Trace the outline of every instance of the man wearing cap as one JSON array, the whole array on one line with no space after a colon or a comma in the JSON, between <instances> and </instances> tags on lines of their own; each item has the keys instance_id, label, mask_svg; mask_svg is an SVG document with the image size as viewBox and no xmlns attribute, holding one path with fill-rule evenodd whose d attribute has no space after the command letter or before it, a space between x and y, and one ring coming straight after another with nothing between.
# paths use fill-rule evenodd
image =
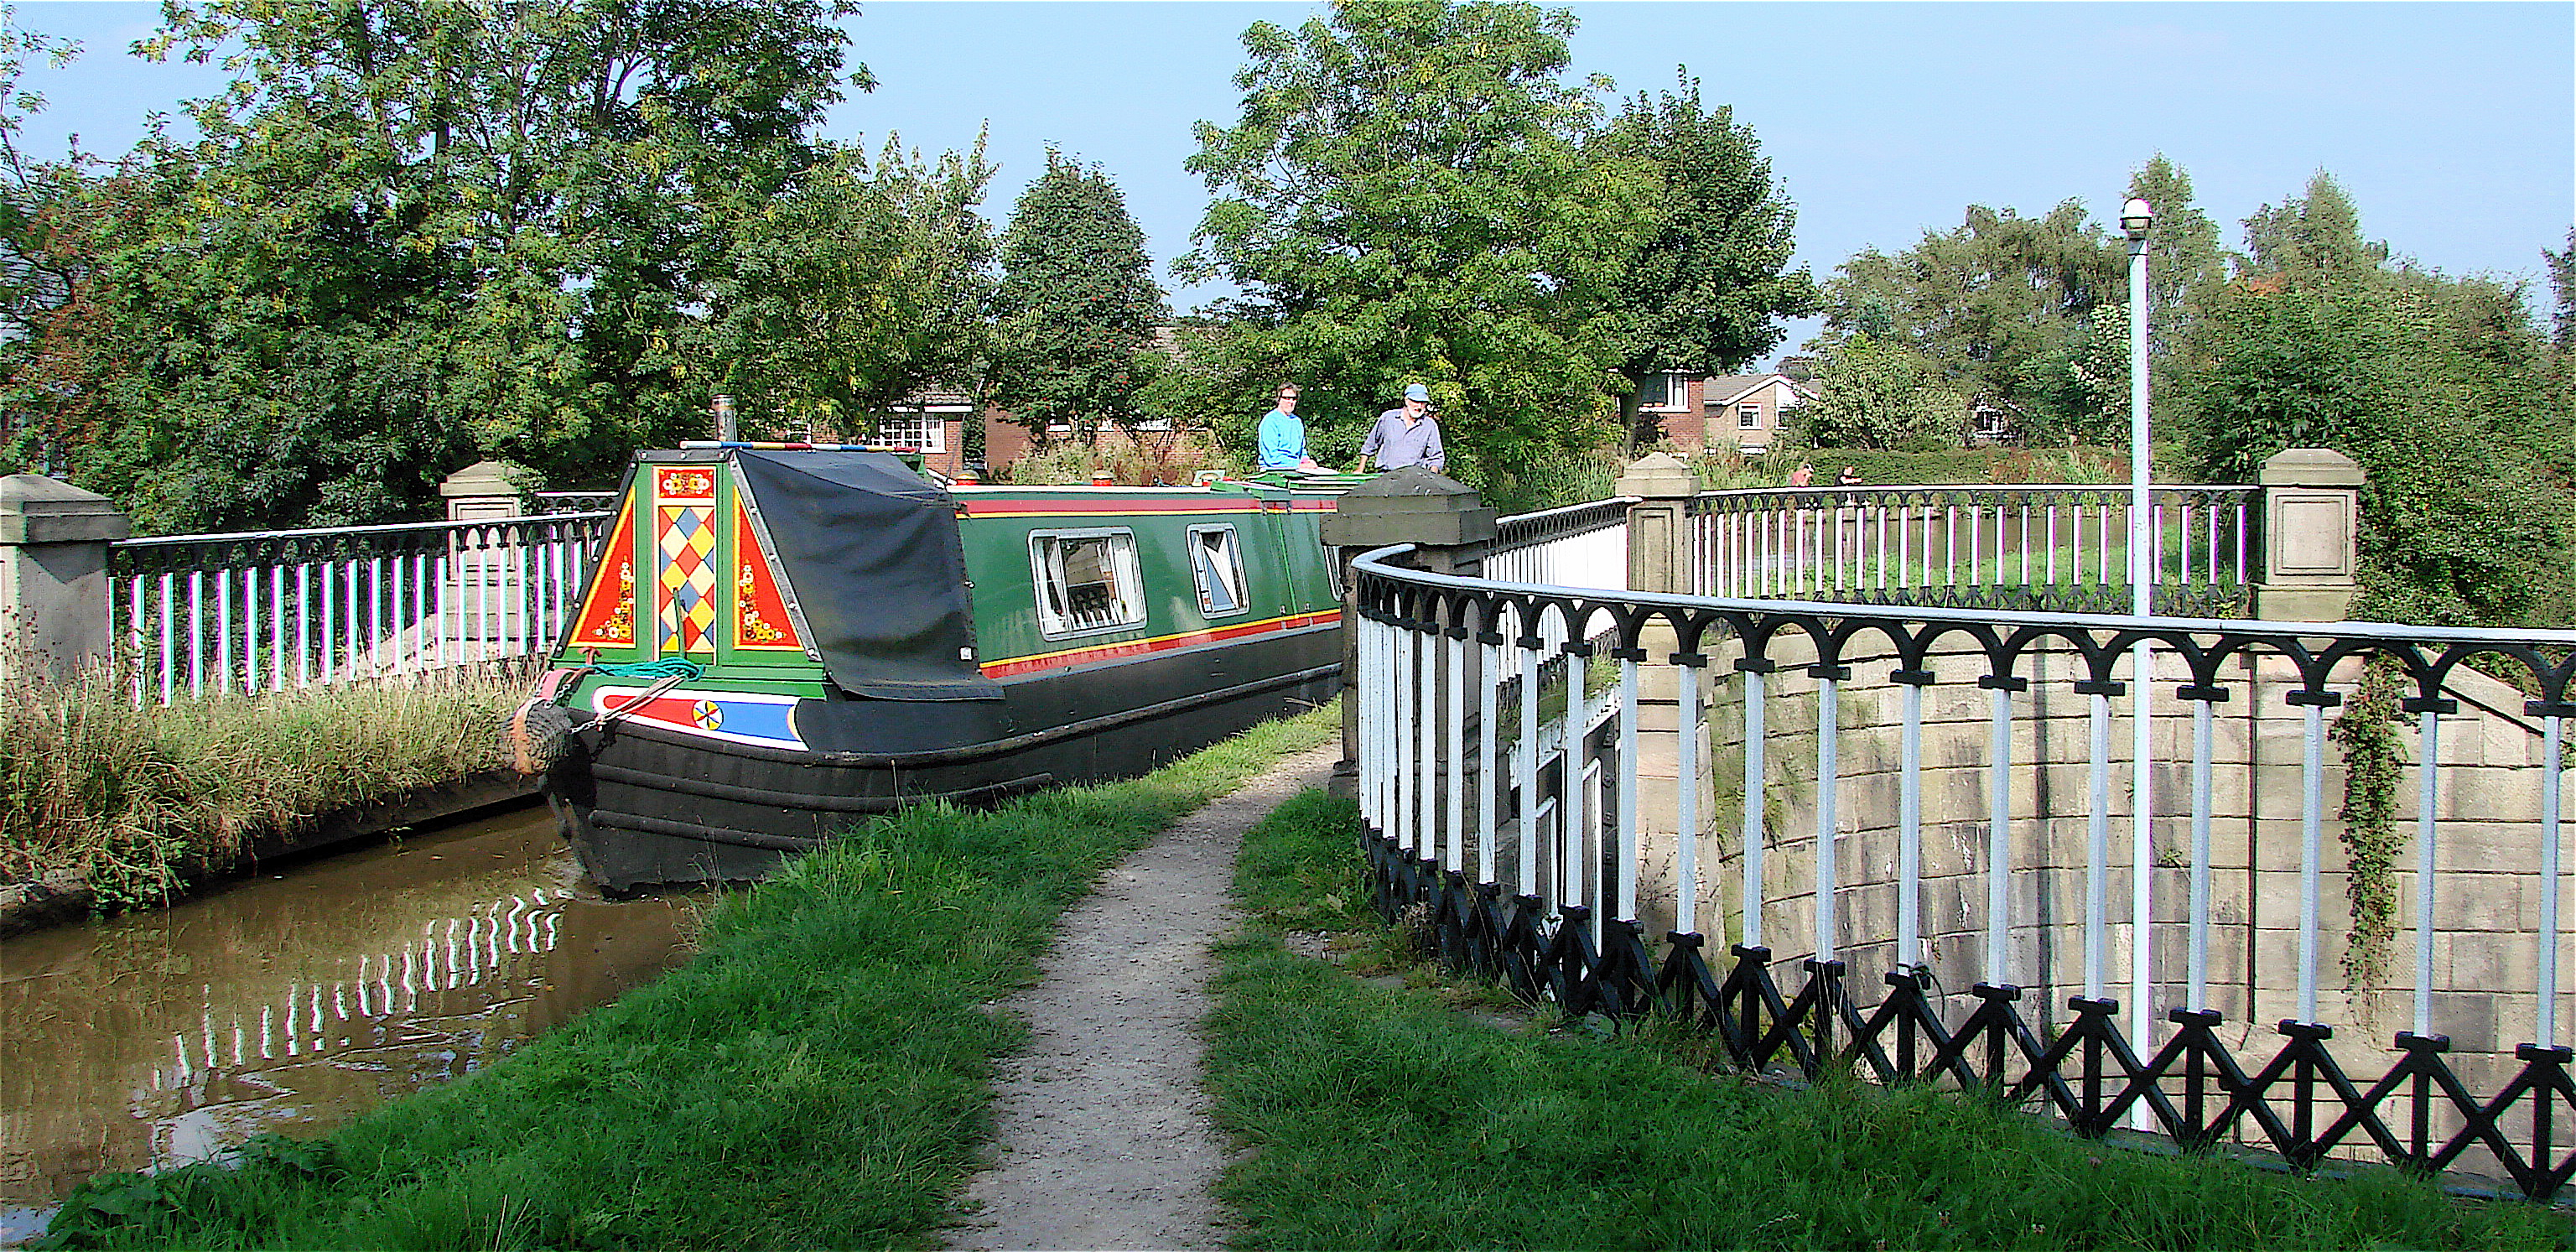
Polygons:
<instances>
[{"instance_id":1,"label":"man wearing cap","mask_svg":"<svg viewBox=\"0 0 2576 1252\"><path fill-rule=\"evenodd\" d=\"M1428 388L1416 382L1405 387L1403 406L1381 414L1360 449L1361 465L1355 472L1366 472L1370 456L1374 453L1378 469L1387 470L1418 464L1436 471L1445 470L1445 456L1436 419L1430 414Z\"/></svg>"}]
</instances>

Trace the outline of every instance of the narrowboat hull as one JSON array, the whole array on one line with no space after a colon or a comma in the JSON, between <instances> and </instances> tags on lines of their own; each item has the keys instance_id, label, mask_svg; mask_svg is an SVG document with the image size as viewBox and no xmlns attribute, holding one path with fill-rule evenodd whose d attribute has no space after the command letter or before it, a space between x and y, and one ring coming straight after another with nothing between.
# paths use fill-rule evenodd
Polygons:
<instances>
[{"instance_id":1,"label":"narrowboat hull","mask_svg":"<svg viewBox=\"0 0 2576 1252\"><path fill-rule=\"evenodd\" d=\"M988 802L1043 787L1133 777L1260 723L1323 703L1339 691L1342 633L1329 555L1319 547L1319 519L1337 493L1221 481L1191 488L948 487L874 450L721 446L640 455L553 667L511 726L524 770L544 769L546 795L588 875L612 893L658 884L755 880L867 817L919 801ZM543 751L531 727L553 726Z\"/></svg>"},{"instance_id":2,"label":"narrowboat hull","mask_svg":"<svg viewBox=\"0 0 2576 1252\"><path fill-rule=\"evenodd\" d=\"M1051 786L1129 779L1263 723L1319 706L1340 690L1342 667L1318 665L987 742L924 752L810 752L712 742L646 724L618 724L576 733L547 793L587 876L607 892L697 881L751 881L768 876L787 858L819 847L861 819L924 801L986 804Z\"/></svg>"},{"instance_id":3,"label":"narrowboat hull","mask_svg":"<svg viewBox=\"0 0 2576 1252\"><path fill-rule=\"evenodd\" d=\"M1332 698L1340 688L1340 629L1326 626L1006 684L1011 723L1039 729L934 749L894 752L802 749L717 740L650 722L618 721L576 729L545 790L588 877L607 891L623 893L655 884L760 880L790 857L817 847L859 820L919 802L990 803L1042 788L1134 777L1272 719L1308 710ZM1149 705L1133 703L1141 691L1164 696Z\"/></svg>"}]
</instances>

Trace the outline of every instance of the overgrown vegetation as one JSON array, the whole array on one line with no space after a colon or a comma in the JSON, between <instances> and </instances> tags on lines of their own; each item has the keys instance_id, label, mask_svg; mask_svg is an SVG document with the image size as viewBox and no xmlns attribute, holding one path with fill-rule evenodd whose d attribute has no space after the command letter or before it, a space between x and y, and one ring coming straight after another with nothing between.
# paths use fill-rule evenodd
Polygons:
<instances>
[{"instance_id":1,"label":"overgrown vegetation","mask_svg":"<svg viewBox=\"0 0 2576 1252\"><path fill-rule=\"evenodd\" d=\"M1856 470L1863 485L2038 484L2125 485L2129 480L2127 451L2086 445L2061 448L1994 446L1917 452L1848 447L1784 448L1754 458L1720 452L1696 458L1694 468L1706 489L1781 486L1801 462L1813 467L1812 487L1831 487L1846 466ZM2153 456L2156 483L2194 481L2183 473L2177 446L2157 444Z\"/></svg>"},{"instance_id":2,"label":"overgrown vegetation","mask_svg":"<svg viewBox=\"0 0 2576 1252\"><path fill-rule=\"evenodd\" d=\"M2353 925L2340 963L2350 989L2361 994L2383 985L2396 932L2396 862L2410 838L2397 828L2394 816L2404 759L2399 731L2400 701L2409 686L2402 665L2392 657L2374 652L2364 666L2360 683L2328 730L2329 737L2343 753L2346 773L2338 836L2350 861L2345 888Z\"/></svg>"},{"instance_id":3,"label":"overgrown vegetation","mask_svg":"<svg viewBox=\"0 0 2576 1252\"><path fill-rule=\"evenodd\" d=\"M997 480L1020 485L1091 485L1104 470L1117 485L1188 485L1202 469L1218 469L1232 476L1241 472L1238 461L1227 449L1211 449L1148 432L1094 443L1067 441L1039 446L1001 469Z\"/></svg>"},{"instance_id":4,"label":"overgrown vegetation","mask_svg":"<svg viewBox=\"0 0 2576 1252\"><path fill-rule=\"evenodd\" d=\"M180 866L193 863L221 868L256 835L295 832L321 814L502 765L497 725L524 693L522 681L484 676L281 694L255 699L228 697L138 706L132 686L96 671L61 685L21 684L0 693L0 880L19 881L71 870L86 877L102 910L111 912L160 900L181 887Z\"/></svg>"},{"instance_id":5,"label":"overgrown vegetation","mask_svg":"<svg viewBox=\"0 0 2576 1252\"><path fill-rule=\"evenodd\" d=\"M634 451L703 432L712 393L741 395L746 432L836 428L854 432L921 385L967 373L982 330L993 248L989 225L973 211L992 172L979 149L927 159L889 142L875 152L820 137L826 110L874 78L846 56L847 0L614 0L491 7L364 0L329 8L234 0L172 0L138 55L221 62L234 80L126 153L41 159L16 147L11 86L22 59L70 49L16 33L0 9L0 316L14 330L0 342L0 469L49 464L117 500L146 532L405 520L433 508L442 476L485 456L532 466L543 481L608 482Z\"/></svg>"},{"instance_id":6,"label":"overgrown vegetation","mask_svg":"<svg viewBox=\"0 0 2576 1252\"><path fill-rule=\"evenodd\" d=\"M2364 467L2361 619L2447 625L2562 625L2576 615L2576 383L2568 326L2576 326L2576 232L2567 255L2548 250L2550 329L2534 318L2530 285L2518 279L2433 272L2362 232L2360 210L2327 173L2243 220L2243 253L2222 247L2217 226L2193 205L2189 176L2159 155L2134 172L2128 193L2152 202L2150 363L2157 431L2179 445L2160 481L2251 482L2264 459L2288 447L2330 447ZM1961 224L1891 256L1867 249L1846 261L1826 288L1827 330L1816 342L1818 401L1796 410L1791 441L1926 450L1960 441L1973 404L2000 406L2034 447L2072 438L2119 444L2130 420L2124 238L2068 199L2041 217L1970 205Z\"/></svg>"},{"instance_id":7,"label":"overgrown vegetation","mask_svg":"<svg viewBox=\"0 0 2576 1252\"><path fill-rule=\"evenodd\" d=\"M1286 952L1276 927L1340 932L1343 944L1375 951L1392 942L1363 906L1356 816L1348 804L1309 794L1284 806L1246 839L1236 890L1263 920L1222 949L1226 964L1209 1065L1221 1122L1252 1151L1230 1168L1220 1189L1242 1222L1241 1246L1256 1248L1622 1247L1873 1248L2553 1248L2571 1238L2565 1216L2535 1205L2454 1201L2389 1169L2363 1168L2344 1178L2289 1178L2225 1159L2149 1155L2076 1139L2039 1120L1971 1098L1918 1088L1893 1091L1841 1082L1798 1093L1707 1070L1704 1040L1659 1028L1611 1039L1544 1018L1516 1029L1459 1013L1437 989L1370 986L1326 962Z\"/></svg>"},{"instance_id":8,"label":"overgrown vegetation","mask_svg":"<svg viewBox=\"0 0 2576 1252\"><path fill-rule=\"evenodd\" d=\"M1094 876L1175 820L1289 754L1328 740L1339 726L1331 709L1257 730L1137 781L1046 793L987 812L925 806L864 825L758 888L726 898L706 917L691 964L457 1082L388 1105L329 1138L291 1147L271 1142L228 1163L94 1179L71 1197L43 1247L595 1248L932 1247L989 1130L987 1079L993 1058L1019 1045L1025 1029L989 1002L1031 979L1060 911L1087 891Z\"/></svg>"}]
</instances>

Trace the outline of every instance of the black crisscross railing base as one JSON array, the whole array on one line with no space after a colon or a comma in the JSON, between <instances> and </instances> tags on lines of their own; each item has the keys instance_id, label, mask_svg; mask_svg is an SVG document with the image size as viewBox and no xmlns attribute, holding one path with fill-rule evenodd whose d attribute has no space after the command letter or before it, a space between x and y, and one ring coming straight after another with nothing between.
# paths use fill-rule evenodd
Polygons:
<instances>
[{"instance_id":1,"label":"black crisscross railing base","mask_svg":"<svg viewBox=\"0 0 2576 1252\"><path fill-rule=\"evenodd\" d=\"M2444 1059L2451 1045L2445 1037L2399 1033L2396 1063L2376 1081L2356 1081L2326 1045L2332 1026L2279 1022L2280 1050L2249 1073L2224 1042L2216 1011L2175 1009L2166 1016L2177 1028L2151 1056L2140 1057L2119 1026L2117 1000L2072 998L2073 1023L2046 1038L2021 1013L2022 988L1979 984L1970 991L1976 1006L1953 1028L1925 972L1903 969L1884 975L1889 994L1867 1010L1853 1002L1843 962L1806 960L1795 994L1784 994L1767 948L1733 946L1721 978L1698 934L1669 934L1659 963L1633 920L1593 920L1580 905L1551 910L1536 896L1508 896L1373 835L1368 848L1376 906L1388 920L1420 905L1439 961L1452 972L1497 979L1525 1000L1550 999L1570 1014L1632 1019L1652 1013L1692 1022L1718 1039L1731 1063L1750 1072L1791 1065L1810 1079L1835 1066L1882 1083L1943 1080L2019 1103L2036 1100L2086 1137L2106 1136L2141 1106L2156 1129L2188 1149L2238 1140L2268 1148L2299 1169L2315 1167L2340 1148L2374 1149L2390 1163L2427 1176L2451 1168L2472 1148L2485 1147L2519 1193L2544 1202L2558 1196L2576 1172L2576 1049L2525 1044L2515 1050L2521 1069L2492 1098L2475 1096ZM2458 1129L2439 1135L2433 1121L2444 1109L2458 1118ZM2504 1124L2518 1112L2529 1118L2519 1136Z\"/></svg>"}]
</instances>

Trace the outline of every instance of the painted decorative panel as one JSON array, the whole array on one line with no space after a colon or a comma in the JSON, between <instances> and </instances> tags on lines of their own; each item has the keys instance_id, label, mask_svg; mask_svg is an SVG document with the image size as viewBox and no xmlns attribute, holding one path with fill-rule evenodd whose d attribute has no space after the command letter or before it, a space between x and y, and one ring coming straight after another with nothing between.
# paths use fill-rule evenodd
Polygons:
<instances>
[{"instance_id":1,"label":"painted decorative panel","mask_svg":"<svg viewBox=\"0 0 2576 1252\"><path fill-rule=\"evenodd\" d=\"M765 554L750 523L746 509L737 494L733 509L732 550L736 569L732 646L738 650L790 652L802 655L803 647Z\"/></svg>"},{"instance_id":2,"label":"painted decorative panel","mask_svg":"<svg viewBox=\"0 0 2576 1252\"><path fill-rule=\"evenodd\" d=\"M716 558L715 473L709 466L656 467L656 654L712 654L719 564Z\"/></svg>"},{"instance_id":3,"label":"painted decorative panel","mask_svg":"<svg viewBox=\"0 0 2576 1252\"><path fill-rule=\"evenodd\" d=\"M630 499L624 503L582 603L581 611L569 638L569 647L623 650L636 646L636 581L634 531L634 502Z\"/></svg>"}]
</instances>

